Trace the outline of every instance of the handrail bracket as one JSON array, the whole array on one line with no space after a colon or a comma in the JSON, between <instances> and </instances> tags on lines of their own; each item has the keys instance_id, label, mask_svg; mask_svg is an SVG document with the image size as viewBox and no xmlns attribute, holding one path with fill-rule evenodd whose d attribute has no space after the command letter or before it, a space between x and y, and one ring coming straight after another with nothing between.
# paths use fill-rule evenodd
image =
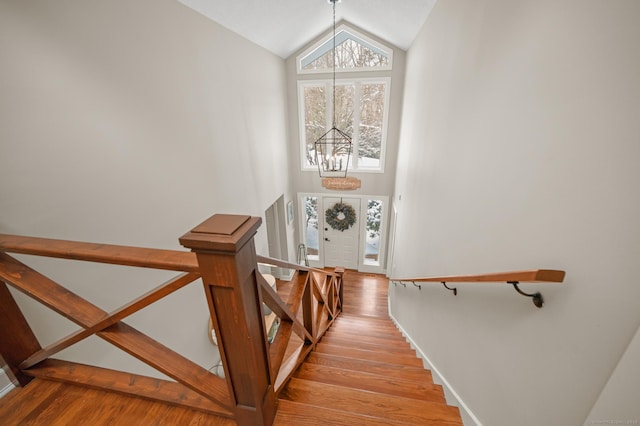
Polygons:
<instances>
[{"instance_id":1,"label":"handrail bracket","mask_svg":"<svg viewBox=\"0 0 640 426\"><path fill-rule=\"evenodd\" d=\"M515 290L520 294L524 296L531 297L533 302L536 307L541 308L543 305L544 301L542 296L540 292L538 292L531 294L526 293L519 289L518 284L520 283L517 281L507 281L508 284L512 284Z\"/></svg>"},{"instance_id":2,"label":"handrail bracket","mask_svg":"<svg viewBox=\"0 0 640 426\"><path fill-rule=\"evenodd\" d=\"M457 296L457 288L455 287L452 288L448 287L445 281L440 282L442 283L445 288L453 292L454 296Z\"/></svg>"}]
</instances>

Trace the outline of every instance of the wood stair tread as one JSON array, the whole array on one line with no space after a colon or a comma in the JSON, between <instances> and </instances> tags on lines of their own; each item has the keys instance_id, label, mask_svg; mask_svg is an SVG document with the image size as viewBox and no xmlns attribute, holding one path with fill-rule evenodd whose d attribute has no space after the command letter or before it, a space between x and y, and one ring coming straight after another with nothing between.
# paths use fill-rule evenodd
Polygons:
<instances>
[{"instance_id":1,"label":"wood stair tread","mask_svg":"<svg viewBox=\"0 0 640 426\"><path fill-rule=\"evenodd\" d=\"M356 330L332 330L333 326L330 330L325 333L325 337L333 337L367 342L369 341L382 343L387 342L391 344L398 344L406 347L408 343L404 337L399 332L397 335L374 333L360 333Z\"/></svg>"},{"instance_id":2,"label":"wood stair tread","mask_svg":"<svg viewBox=\"0 0 640 426\"><path fill-rule=\"evenodd\" d=\"M380 375L387 375L395 378L422 383L432 383L432 376L430 371L419 367L392 364L371 360L365 360L324 353L311 352L305 362L339 368L365 372Z\"/></svg>"},{"instance_id":3,"label":"wood stair tread","mask_svg":"<svg viewBox=\"0 0 640 426\"><path fill-rule=\"evenodd\" d=\"M274 426L289 426L293 425L300 426L351 426L359 424L370 426L401 426L408 425L408 423L377 418L345 411L336 410L325 407L311 406L307 404L281 399L278 403L278 408L276 416L274 420ZM311 411L314 416L309 416Z\"/></svg>"},{"instance_id":4,"label":"wood stair tread","mask_svg":"<svg viewBox=\"0 0 640 426\"><path fill-rule=\"evenodd\" d=\"M386 317L372 316L352 314L344 312L341 314L341 318L349 320L358 321L358 320L372 322L389 323L394 324L390 317Z\"/></svg>"},{"instance_id":5,"label":"wood stair tread","mask_svg":"<svg viewBox=\"0 0 640 426\"><path fill-rule=\"evenodd\" d=\"M344 369L317 364L303 363L293 376L301 379L342 386L384 394L393 395L419 400L445 403L442 387L429 382L420 383L372 373Z\"/></svg>"},{"instance_id":6,"label":"wood stair tread","mask_svg":"<svg viewBox=\"0 0 640 426\"><path fill-rule=\"evenodd\" d=\"M397 364L423 368L423 362L414 356L383 353L375 351L351 348L344 348L320 342L316 347L316 352L325 353L351 358L372 360L393 364Z\"/></svg>"},{"instance_id":7,"label":"wood stair tread","mask_svg":"<svg viewBox=\"0 0 640 426\"><path fill-rule=\"evenodd\" d=\"M311 381L297 378L292 378L279 398L321 407L332 407L333 409L380 418L416 424L461 425L459 412L458 408L437 402L423 401L384 394Z\"/></svg>"},{"instance_id":8,"label":"wood stair tread","mask_svg":"<svg viewBox=\"0 0 640 426\"><path fill-rule=\"evenodd\" d=\"M329 336L325 336L320 341L320 342L335 346L339 346L344 348L348 347L357 349L361 349L375 351L386 353L410 355L408 356L416 357L416 352L408 345L398 345L394 343L381 343L378 341L372 342L366 339L358 340Z\"/></svg>"},{"instance_id":9,"label":"wood stair tread","mask_svg":"<svg viewBox=\"0 0 640 426\"><path fill-rule=\"evenodd\" d=\"M362 338L366 337L383 338L388 338L392 340L404 341L405 340L401 333L396 329L392 330L388 330L376 328L349 327L343 326L339 326L334 323L331 329L332 334L349 334L359 336Z\"/></svg>"},{"instance_id":10,"label":"wood stair tread","mask_svg":"<svg viewBox=\"0 0 640 426\"><path fill-rule=\"evenodd\" d=\"M360 317L344 315L340 315L340 322L344 324L363 325L374 327L386 328L390 328L397 329L395 325L391 319L384 319L372 317Z\"/></svg>"},{"instance_id":11,"label":"wood stair tread","mask_svg":"<svg viewBox=\"0 0 640 426\"><path fill-rule=\"evenodd\" d=\"M365 333L386 335L395 336L402 336L399 330L393 325L380 325L355 322L349 322L345 321L339 316L332 327L332 331L339 331L357 333Z\"/></svg>"},{"instance_id":12,"label":"wood stair tread","mask_svg":"<svg viewBox=\"0 0 640 426\"><path fill-rule=\"evenodd\" d=\"M327 335L329 337L337 337L346 338L354 340L365 341L369 339L378 339L386 340L390 342L401 343L407 343L405 338L397 330L395 333L387 332L381 332L380 330L370 329L365 330L352 328L350 329L336 328L335 330L333 325Z\"/></svg>"}]
</instances>

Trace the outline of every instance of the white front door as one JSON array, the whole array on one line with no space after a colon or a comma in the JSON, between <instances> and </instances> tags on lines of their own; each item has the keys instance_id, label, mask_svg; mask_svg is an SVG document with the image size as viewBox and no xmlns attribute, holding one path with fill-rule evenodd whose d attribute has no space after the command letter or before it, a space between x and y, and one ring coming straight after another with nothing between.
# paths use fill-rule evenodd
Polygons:
<instances>
[{"instance_id":1,"label":"white front door","mask_svg":"<svg viewBox=\"0 0 640 426\"><path fill-rule=\"evenodd\" d=\"M360 219L360 198L327 197L323 197L323 207L321 214L324 230L323 234L324 238L323 244L324 258L324 265L330 267L340 266L351 269L358 269L359 249ZM355 213L355 223L346 229L342 230L333 228L326 220L326 213L328 209L332 209L338 203L342 203L351 207ZM345 220L342 214L336 219L339 221Z\"/></svg>"}]
</instances>

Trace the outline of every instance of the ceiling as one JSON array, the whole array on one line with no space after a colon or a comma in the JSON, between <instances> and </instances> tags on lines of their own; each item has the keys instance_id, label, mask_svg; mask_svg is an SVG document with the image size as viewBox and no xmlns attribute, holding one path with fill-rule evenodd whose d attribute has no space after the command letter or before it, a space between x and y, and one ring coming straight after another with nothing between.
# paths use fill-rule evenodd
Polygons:
<instances>
[{"instance_id":1,"label":"ceiling","mask_svg":"<svg viewBox=\"0 0 640 426\"><path fill-rule=\"evenodd\" d=\"M316 37L332 28L333 16L332 5L329 0L178 0L178 1L283 58L288 57ZM425 21L436 0L339 0L336 6L336 21L344 20L404 50L408 49Z\"/></svg>"}]
</instances>

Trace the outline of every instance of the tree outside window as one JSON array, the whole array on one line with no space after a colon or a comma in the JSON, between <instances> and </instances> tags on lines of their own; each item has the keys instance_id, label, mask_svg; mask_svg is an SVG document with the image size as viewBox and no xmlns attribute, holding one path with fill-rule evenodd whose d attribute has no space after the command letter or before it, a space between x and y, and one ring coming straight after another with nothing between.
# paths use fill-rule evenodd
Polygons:
<instances>
[{"instance_id":1,"label":"tree outside window","mask_svg":"<svg viewBox=\"0 0 640 426\"><path fill-rule=\"evenodd\" d=\"M353 156L349 169L354 170L381 170L382 164L386 118L386 102L388 90L388 80L374 81L363 79L359 79L348 82L337 80L335 88L335 101L333 97L332 81L328 80L302 83L300 93L303 98L300 103L304 106L303 110L304 118L304 157L303 168L311 168L316 166L314 142L332 127L334 118L336 127L351 137L353 145ZM334 101L335 102L335 118L333 114Z\"/></svg>"}]
</instances>

